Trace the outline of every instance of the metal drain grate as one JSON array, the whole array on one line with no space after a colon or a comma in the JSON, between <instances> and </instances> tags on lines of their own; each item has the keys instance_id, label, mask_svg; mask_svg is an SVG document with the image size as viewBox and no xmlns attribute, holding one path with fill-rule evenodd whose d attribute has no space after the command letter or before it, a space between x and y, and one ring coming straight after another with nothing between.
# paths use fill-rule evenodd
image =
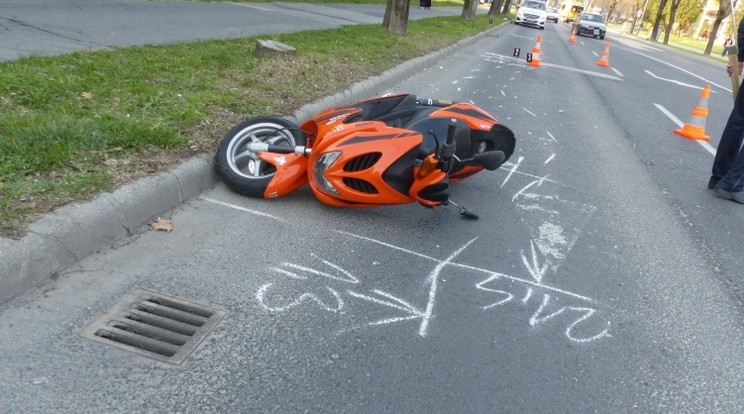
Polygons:
<instances>
[{"instance_id":1,"label":"metal drain grate","mask_svg":"<svg viewBox=\"0 0 744 414\"><path fill-rule=\"evenodd\" d=\"M222 319L227 311L165 295L142 288L138 288L122 297L112 310L98 318L79 332L81 337L101 342L160 361L180 365L196 348Z\"/></svg>"}]
</instances>

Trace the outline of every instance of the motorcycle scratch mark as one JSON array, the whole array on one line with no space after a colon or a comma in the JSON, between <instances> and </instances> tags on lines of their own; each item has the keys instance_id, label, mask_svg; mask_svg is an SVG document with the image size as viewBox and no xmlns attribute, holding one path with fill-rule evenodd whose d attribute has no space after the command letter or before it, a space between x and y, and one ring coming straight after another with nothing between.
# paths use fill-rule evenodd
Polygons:
<instances>
[{"instance_id":1,"label":"motorcycle scratch mark","mask_svg":"<svg viewBox=\"0 0 744 414\"><path fill-rule=\"evenodd\" d=\"M555 143L559 143L558 142L552 134L548 131L546 131L546 133Z\"/></svg>"}]
</instances>

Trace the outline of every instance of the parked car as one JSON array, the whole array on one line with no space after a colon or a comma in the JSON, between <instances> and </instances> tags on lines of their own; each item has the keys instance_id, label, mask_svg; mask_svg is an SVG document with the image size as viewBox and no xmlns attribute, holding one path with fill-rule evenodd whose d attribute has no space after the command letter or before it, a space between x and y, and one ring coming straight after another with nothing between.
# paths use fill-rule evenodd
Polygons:
<instances>
[{"instance_id":1,"label":"parked car","mask_svg":"<svg viewBox=\"0 0 744 414\"><path fill-rule=\"evenodd\" d=\"M547 7L545 1L530 0L526 0L519 6L514 24L521 25L527 25L537 27L542 30L544 29L547 18Z\"/></svg>"},{"instance_id":2,"label":"parked car","mask_svg":"<svg viewBox=\"0 0 744 414\"><path fill-rule=\"evenodd\" d=\"M602 15L594 13L583 13L573 22L574 32L577 35L591 36L597 38L604 39L606 34L606 25L604 21L604 17Z\"/></svg>"},{"instance_id":3,"label":"parked car","mask_svg":"<svg viewBox=\"0 0 744 414\"><path fill-rule=\"evenodd\" d=\"M558 23L559 19L559 16L558 9L554 7L548 7L547 10L547 20L556 23Z\"/></svg>"}]
</instances>

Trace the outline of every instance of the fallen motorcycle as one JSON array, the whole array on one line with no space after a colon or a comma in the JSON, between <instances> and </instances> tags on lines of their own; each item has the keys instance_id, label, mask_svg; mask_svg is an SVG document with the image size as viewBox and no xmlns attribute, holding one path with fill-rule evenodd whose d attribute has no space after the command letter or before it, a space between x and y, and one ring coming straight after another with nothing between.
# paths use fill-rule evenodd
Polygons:
<instances>
[{"instance_id":1,"label":"fallen motorcycle","mask_svg":"<svg viewBox=\"0 0 744 414\"><path fill-rule=\"evenodd\" d=\"M414 94L392 94L324 110L299 125L279 116L263 116L245 120L234 127L223 137L215 156L216 169L227 187L242 195L270 199L284 196L307 183L318 200L329 205L347 207L373 207L417 202L428 208L452 204L467 218L478 218L477 214L454 203L449 196L449 184L468 178L483 170L495 170L511 157L515 147L515 134L487 112L472 104L442 100L418 99Z\"/></svg>"}]
</instances>

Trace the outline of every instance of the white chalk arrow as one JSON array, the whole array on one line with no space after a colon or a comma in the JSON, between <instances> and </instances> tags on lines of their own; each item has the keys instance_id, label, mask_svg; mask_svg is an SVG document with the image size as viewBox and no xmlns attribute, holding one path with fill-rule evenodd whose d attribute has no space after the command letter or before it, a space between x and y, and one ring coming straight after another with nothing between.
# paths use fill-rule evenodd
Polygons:
<instances>
[{"instance_id":1,"label":"white chalk arrow","mask_svg":"<svg viewBox=\"0 0 744 414\"><path fill-rule=\"evenodd\" d=\"M550 260L545 261L542 266L540 266L537 251L534 242L530 240L531 248L531 264L528 260L523 251L520 252L523 263L532 277L536 282L541 283L544 275L550 264Z\"/></svg>"},{"instance_id":2,"label":"white chalk arrow","mask_svg":"<svg viewBox=\"0 0 744 414\"><path fill-rule=\"evenodd\" d=\"M425 312L415 307L401 299L394 296L388 293L376 289L371 292L390 300L385 300L380 298L369 296L351 291L347 291L351 296L371 302L396 309L406 313L408 315L392 318L384 319L366 324L367 326L376 325L380 325L409 320L427 317Z\"/></svg>"}]
</instances>

